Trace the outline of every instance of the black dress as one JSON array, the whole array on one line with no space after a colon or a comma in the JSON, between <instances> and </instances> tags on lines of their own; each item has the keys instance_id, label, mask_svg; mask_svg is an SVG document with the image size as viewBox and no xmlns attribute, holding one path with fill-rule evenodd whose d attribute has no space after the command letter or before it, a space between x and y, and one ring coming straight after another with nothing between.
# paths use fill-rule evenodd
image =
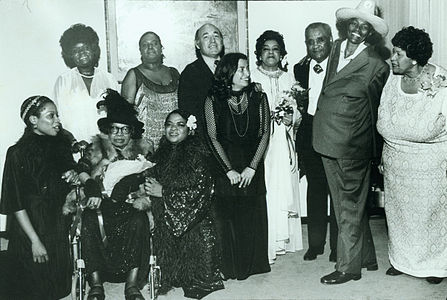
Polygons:
<instances>
[{"instance_id":1,"label":"black dress","mask_svg":"<svg viewBox=\"0 0 447 300\"><path fill-rule=\"evenodd\" d=\"M71 218L62 215L62 207L70 188L60 177L64 172L74 168L74 163L70 149L70 143L60 136L43 136L27 131L17 143L8 149L4 168L0 212L7 215L10 221L8 231L9 240L8 251L9 256L14 262L14 269L9 271L11 284L19 287L23 295L16 295L17 299L33 299L52 300L62 298L70 293L72 268L68 235ZM31 244L29 239L15 218L14 213L21 210L26 210L33 227L47 251L49 258L48 263L33 263Z\"/></svg>"},{"instance_id":2,"label":"black dress","mask_svg":"<svg viewBox=\"0 0 447 300\"><path fill-rule=\"evenodd\" d=\"M216 210L222 243L222 272L226 278L234 278L242 280L251 275L270 271L268 256L266 193L264 174L263 156L268 144L270 125L269 117L270 113L266 95L262 92L256 92L251 84L247 89L240 92L231 93L240 103L242 97L248 96L248 107L244 108L242 103L236 111L228 105L228 100L221 100L210 96L205 103L205 117L209 144L216 160L216 184L215 191L217 197ZM256 171L250 185L245 188L238 188L238 185L231 185L226 173L232 169L240 173L248 166Z\"/></svg>"},{"instance_id":3,"label":"black dress","mask_svg":"<svg viewBox=\"0 0 447 300\"><path fill-rule=\"evenodd\" d=\"M85 261L87 274L98 271L102 280L109 282L125 282L129 271L138 267L138 284L141 289L147 283L149 268L150 244L149 245L150 231L149 221L146 211L140 211L136 209L129 203L125 202L128 193L138 190L138 183L134 174L126 177L116 184L110 198L103 199L100 206L100 210L103 218L105 235L108 243L103 242L99 224L99 219L96 211L89 209L84 210L83 215L81 236L83 257ZM86 151L86 155L78 163L83 166L84 170L92 175L97 174L95 180L101 181L106 168L102 167L104 161L114 162L120 160L135 160L138 155L148 156L148 148L143 139L133 140L122 150L115 149L107 137L99 135L93 138L93 142Z\"/></svg>"},{"instance_id":4,"label":"black dress","mask_svg":"<svg viewBox=\"0 0 447 300\"><path fill-rule=\"evenodd\" d=\"M212 292L224 288L219 269L220 257L216 236L216 231L211 209L213 182L210 172L207 167L208 157L207 150L197 136L189 136L183 141L176 145L172 145L163 137L155 157L157 165L148 171L145 176L155 177L163 187L163 196L159 198L151 197L155 225L154 234L154 249L162 274L162 286L161 293L166 292L171 287L183 287L185 297L200 299Z\"/></svg>"}]
</instances>

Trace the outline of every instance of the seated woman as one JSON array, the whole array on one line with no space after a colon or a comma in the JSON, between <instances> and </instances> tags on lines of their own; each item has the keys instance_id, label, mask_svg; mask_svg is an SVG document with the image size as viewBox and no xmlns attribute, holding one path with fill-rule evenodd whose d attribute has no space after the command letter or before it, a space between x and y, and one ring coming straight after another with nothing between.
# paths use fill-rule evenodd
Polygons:
<instances>
[{"instance_id":1,"label":"seated woman","mask_svg":"<svg viewBox=\"0 0 447 300\"><path fill-rule=\"evenodd\" d=\"M182 286L185 297L200 299L212 292L224 288L219 269L220 257L217 249L215 224L211 215L213 180L207 167L208 155L207 149L201 142L197 135L193 135L196 124L195 118L178 109L168 114L165 123L165 133L161 140L160 145L153 158L157 165L145 172L146 181L144 185L146 193L151 196L155 226L154 233L154 250L162 272L162 286L160 293L166 292L173 286Z\"/></svg>"},{"instance_id":2,"label":"seated woman","mask_svg":"<svg viewBox=\"0 0 447 300\"><path fill-rule=\"evenodd\" d=\"M68 226L72 220L62 215L61 210L64 200L70 189L69 185L64 182L63 177L68 181L73 180L75 163L71 154L70 141L62 134L61 125L56 107L50 99L44 96L33 96L25 100L21 106L20 115L26 126L24 134L16 144L8 149L5 162L0 205L0 213L8 215L11 221L8 230L9 241L8 250L8 256L13 262L11 270L3 270L11 281L8 285L12 290L6 293L13 299L60 299L70 294L72 268L70 256L68 234Z\"/></svg>"},{"instance_id":3,"label":"seated woman","mask_svg":"<svg viewBox=\"0 0 447 300\"><path fill-rule=\"evenodd\" d=\"M173 67L168 67L163 64L163 47L159 36L155 33L150 31L143 34L139 41L139 47L142 63L128 71L123 81L121 90L122 96L126 98L129 102L135 105L138 111L138 119L145 123L146 131L143 137L154 142L156 149L164 131L164 121L167 114L178 107L177 92L179 77L178 71Z\"/></svg>"},{"instance_id":4,"label":"seated woman","mask_svg":"<svg viewBox=\"0 0 447 300\"><path fill-rule=\"evenodd\" d=\"M107 109L107 117L98 120L98 126L102 133L94 138L91 146L87 149L86 154L79 162L81 168L84 172L80 173L81 180L85 182L84 193L89 198L87 205L88 209L84 211L81 239L90 289L88 299L104 299L103 281L118 282L126 281L125 290L126 299L144 299L139 290L145 283L149 268L149 260L150 250L149 245L150 229L148 217L145 211L149 206L149 197L139 197L131 204L126 201L128 194L138 188L138 184L134 185L129 180L120 182L116 185L111 184L132 173L139 173L151 165L145 159L152 151L151 146L141 139L143 124L137 120L134 108L114 90L108 90L103 102ZM98 207L102 214L103 224L98 216Z\"/></svg>"}]
</instances>

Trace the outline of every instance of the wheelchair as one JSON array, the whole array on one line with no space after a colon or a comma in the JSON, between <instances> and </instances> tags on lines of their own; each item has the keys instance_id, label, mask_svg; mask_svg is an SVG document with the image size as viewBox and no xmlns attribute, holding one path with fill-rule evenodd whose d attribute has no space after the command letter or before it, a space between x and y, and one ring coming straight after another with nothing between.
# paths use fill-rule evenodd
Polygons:
<instances>
[{"instance_id":1,"label":"wheelchair","mask_svg":"<svg viewBox=\"0 0 447 300\"><path fill-rule=\"evenodd\" d=\"M71 294L71 300L84 300L86 295L86 281L85 262L82 256L81 229L82 227L82 215L85 208L87 200L82 193L80 184L76 184L74 189L75 193L75 201L76 211L69 233L70 242L72 246L71 251L73 263L73 272ZM149 261L150 267L148 277L148 290L151 300L157 299L157 292L161 285L161 271L160 266L157 265L157 258L154 253L153 242L153 236L151 232L150 241L150 257ZM132 192L125 201L132 204ZM97 209L98 217L102 219L102 214ZM148 218L150 218L149 213L148 214Z\"/></svg>"},{"instance_id":2,"label":"wheelchair","mask_svg":"<svg viewBox=\"0 0 447 300\"><path fill-rule=\"evenodd\" d=\"M71 300L84 300L86 292L86 284L85 263L82 257L81 231L82 225L82 213L85 207L85 203L81 196L81 188L79 184L75 186L76 200L76 213L74 217L74 220L71 226L69 235L71 246L71 251L74 269L73 272L71 294Z\"/></svg>"}]
</instances>

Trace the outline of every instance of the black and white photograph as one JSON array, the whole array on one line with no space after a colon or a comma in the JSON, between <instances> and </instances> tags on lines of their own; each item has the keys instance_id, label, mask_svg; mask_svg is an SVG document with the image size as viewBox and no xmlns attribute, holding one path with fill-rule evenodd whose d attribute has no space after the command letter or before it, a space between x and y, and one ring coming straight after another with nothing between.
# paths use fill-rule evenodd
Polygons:
<instances>
[{"instance_id":1,"label":"black and white photograph","mask_svg":"<svg viewBox=\"0 0 447 300\"><path fill-rule=\"evenodd\" d=\"M169 300L186 299L237 300L447 300L447 50L447 1L435 0L0 0L0 97L3 108L0 161L0 300Z\"/></svg>"}]
</instances>

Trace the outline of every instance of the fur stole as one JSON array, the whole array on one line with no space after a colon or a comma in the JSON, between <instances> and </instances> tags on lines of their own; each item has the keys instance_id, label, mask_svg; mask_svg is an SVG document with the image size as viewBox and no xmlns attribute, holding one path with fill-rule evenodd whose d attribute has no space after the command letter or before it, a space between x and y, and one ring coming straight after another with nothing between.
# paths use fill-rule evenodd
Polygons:
<instances>
[{"instance_id":1,"label":"fur stole","mask_svg":"<svg viewBox=\"0 0 447 300\"><path fill-rule=\"evenodd\" d=\"M63 135L59 134L55 136L39 135L27 129L26 130L15 146L18 155L33 164L37 162L41 162L43 166L56 172L61 174L70 169L75 167L75 163L72 156L70 141Z\"/></svg>"},{"instance_id":2,"label":"fur stole","mask_svg":"<svg viewBox=\"0 0 447 300\"><path fill-rule=\"evenodd\" d=\"M163 138L157 151L154 156L154 159L157 164L154 168L156 173L155 175L158 181L165 187L175 189L179 189L192 186L196 184L199 177L205 173L209 176L210 173L207 167L209 164L209 151L197 136L188 136L185 140L178 144L174 145L170 143L164 138Z\"/></svg>"},{"instance_id":3,"label":"fur stole","mask_svg":"<svg viewBox=\"0 0 447 300\"><path fill-rule=\"evenodd\" d=\"M120 151L113 146L107 135L103 134L99 134L92 138L92 143L87 151L86 158L89 162L90 168L90 174L92 178L102 175L104 168L110 163L121 159L132 160L136 159L138 155L142 155L146 157L153 152L153 145L150 144L143 139L131 139L126 147Z\"/></svg>"}]
</instances>

